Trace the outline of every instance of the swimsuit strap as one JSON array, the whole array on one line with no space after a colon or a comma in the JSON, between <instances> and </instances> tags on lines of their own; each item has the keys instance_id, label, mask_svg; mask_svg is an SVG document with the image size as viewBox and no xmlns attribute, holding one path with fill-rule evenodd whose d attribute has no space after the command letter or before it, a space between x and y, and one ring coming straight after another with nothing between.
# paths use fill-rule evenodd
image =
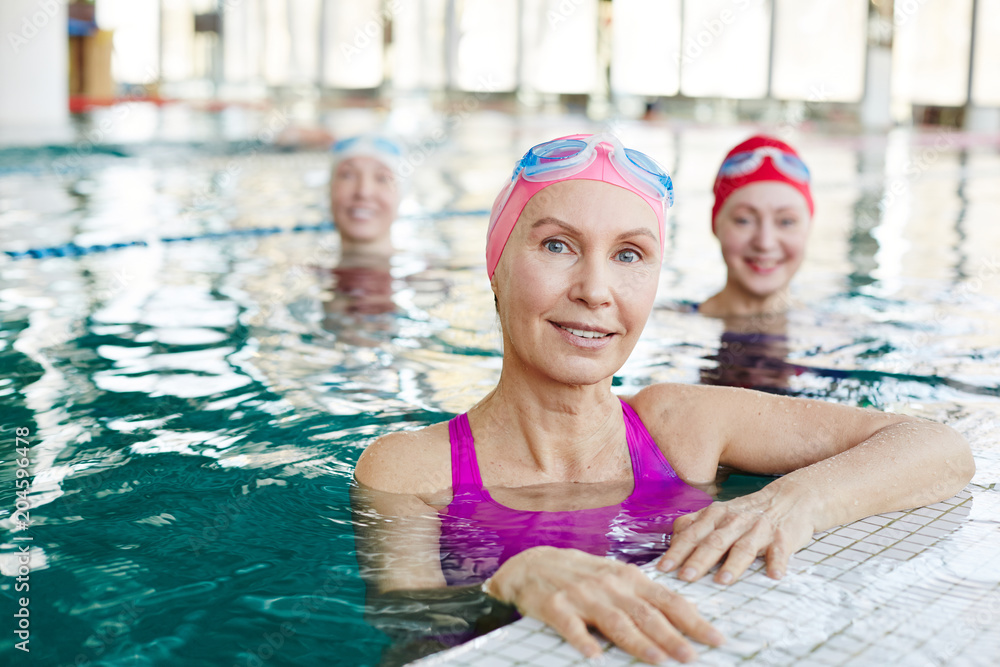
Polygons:
<instances>
[{"instance_id":1,"label":"swimsuit strap","mask_svg":"<svg viewBox=\"0 0 1000 667\"><path fill-rule=\"evenodd\" d=\"M449 432L451 448L452 478L453 497L474 495L478 497L482 495L482 485L475 448L474 440L466 412L449 421Z\"/></svg>"},{"instance_id":2,"label":"swimsuit strap","mask_svg":"<svg viewBox=\"0 0 1000 667\"><path fill-rule=\"evenodd\" d=\"M643 482L679 478L646 428L639 416L629 404L620 398L626 427L626 436L633 467L633 474L636 492L643 487Z\"/></svg>"}]
</instances>

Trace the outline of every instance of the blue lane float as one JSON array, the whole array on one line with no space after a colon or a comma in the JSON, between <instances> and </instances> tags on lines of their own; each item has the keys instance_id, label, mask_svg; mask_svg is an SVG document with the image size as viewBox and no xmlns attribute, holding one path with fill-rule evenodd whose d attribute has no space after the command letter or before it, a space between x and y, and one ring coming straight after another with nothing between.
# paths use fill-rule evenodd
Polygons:
<instances>
[{"instance_id":1,"label":"blue lane float","mask_svg":"<svg viewBox=\"0 0 1000 667\"><path fill-rule=\"evenodd\" d=\"M279 226L234 229L220 232L208 232L203 234L179 236L167 236L159 239L160 244L191 242L207 240L218 240L237 237L259 237L285 233L322 232L335 230L335 225L330 220L315 224L298 224L291 227L277 227ZM147 247L151 244L143 240L81 246L73 242L55 246L29 249L22 251L3 251L7 256L15 260L31 258L36 259L52 257L75 257L139 246ZM412 219L435 219L466 216L472 217L489 215L489 210L475 210L449 211L436 212L405 217Z\"/></svg>"}]
</instances>

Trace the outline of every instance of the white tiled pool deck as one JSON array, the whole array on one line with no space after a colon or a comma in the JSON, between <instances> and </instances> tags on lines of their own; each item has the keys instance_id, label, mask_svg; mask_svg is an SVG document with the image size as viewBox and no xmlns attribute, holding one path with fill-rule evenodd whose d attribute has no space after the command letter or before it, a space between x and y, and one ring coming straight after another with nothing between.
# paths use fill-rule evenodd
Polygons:
<instances>
[{"instance_id":1,"label":"white tiled pool deck","mask_svg":"<svg viewBox=\"0 0 1000 667\"><path fill-rule=\"evenodd\" d=\"M649 570L652 577L683 593L727 636L727 643L718 649L701 648L699 665L989 665L1000 665L1000 494L994 483L984 487L974 483L954 498L926 507L874 516L816 535L811 544L796 554L783 581L766 578L759 560L750 573L730 587L715 585L708 576L697 582L689 583ZM586 660L548 628L533 619L524 619L461 646L411 664L423 667L490 667L642 664L610 645L603 658L595 662Z\"/></svg>"}]
</instances>

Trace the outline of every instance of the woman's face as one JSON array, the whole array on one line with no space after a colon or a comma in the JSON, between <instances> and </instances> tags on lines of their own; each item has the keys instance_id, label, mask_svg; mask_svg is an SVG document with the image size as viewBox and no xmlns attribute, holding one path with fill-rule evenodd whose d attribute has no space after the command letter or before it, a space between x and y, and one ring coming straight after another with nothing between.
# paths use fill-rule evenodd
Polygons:
<instances>
[{"instance_id":1,"label":"woman's face","mask_svg":"<svg viewBox=\"0 0 1000 667\"><path fill-rule=\"evenodd\" d=\"M765 297L786 287L801 265L811 225L811 219L806 201L802 194L788 184L774 181L760 181L741 188L729 196L715 221L715 234L719 240L724 260L728 268L729 282L755 296Z\"/></svg>"},{"instance_id":2,"label":"woman's face","mask_svg":"<svg viewBox=\"0 0 1000 667\"><path fill-rule=\"evenodd\" d=\"M380 161L371 157L359 156L345 160L338 164L331 177L331 208L335 223L340 233L345 239L358 243L367 243L388 240L391 226L397 214L399 199L395 178L391 169Z\"/></svg>"},{"instance_id":3,"label":"woman's face","mask_svg":"<svg viewBox=\"0 0 1000 667\"><path fill-rule=\"evenodd\" d=\"M613 376L629 356L649 316L657 288L661 258L657 217L648 204L636 194L604 182L572 180L552 184L531 198L520 215L503 252L491 285L496 295L505 344L505 362L514 361L565 384L592 385Z\"/></svg>"}]
</instances>

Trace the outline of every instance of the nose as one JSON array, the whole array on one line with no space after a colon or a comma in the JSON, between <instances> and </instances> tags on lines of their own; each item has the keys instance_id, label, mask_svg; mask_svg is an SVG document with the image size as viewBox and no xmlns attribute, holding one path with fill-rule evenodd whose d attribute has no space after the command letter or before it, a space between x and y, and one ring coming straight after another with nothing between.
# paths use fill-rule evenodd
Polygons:
<instances>
[{"instance_id":1,"label":"nose","mask_svg":"<svg viewBox=\"0 0 1000 667\"><path fill-rule=\"evenodd\" d=\"M596 308L609 304L612 298L612 283L611 268L606 260L596 255L592 255L577 262L574 267L574 282L569 298L582 303L590 308Z\"/></svg>"},{"instance_id":2,"label":"nose","mask_svg":"<svg viewBox=\"0 0 1000 667\"><path fill-rule=\"evenodd\" d=\"M777 238L776 221L769 217L765 217L757 222L754 234L752 239L752 243L755 249L764 250L768 250L776 246L777 242Z\"/></svg>"},{"instance_id":3,"label":"nose","mask_svg":"<svg viewBox=\"0 0 1000 667\"><path fill-rule=\"evenodd\" d=\"M354 194L355 198L362 199L366 199L374 195L375 185L374 179L370 174L362 173L359 176L356 182Z\"/></svg>"}]
</instances>

